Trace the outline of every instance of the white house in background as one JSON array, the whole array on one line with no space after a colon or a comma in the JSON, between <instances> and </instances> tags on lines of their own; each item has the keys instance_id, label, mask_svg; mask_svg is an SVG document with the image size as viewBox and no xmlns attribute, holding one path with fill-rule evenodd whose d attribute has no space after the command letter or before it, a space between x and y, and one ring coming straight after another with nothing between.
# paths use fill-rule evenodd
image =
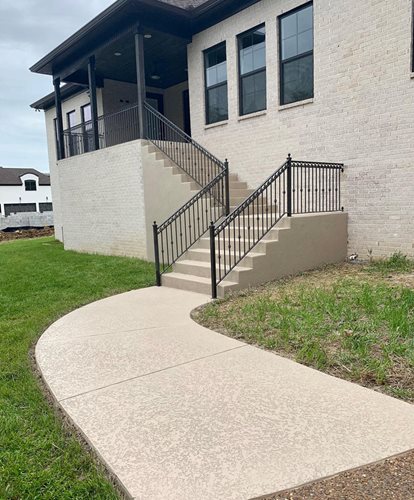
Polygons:
<instances>
[{"instance_id":1,"label":"white house in background","mask_svg":"<svg viewBox=\"0 0 414 500\"><path fill-rule=\"evenodd\" d=\"M42 173L34 169L28 168L10 168L0 167L0 214L4 216L8 216L13 213L32 212L50 212L53 210L50 178L49 174Z\"/></svg>"}]
</instances>

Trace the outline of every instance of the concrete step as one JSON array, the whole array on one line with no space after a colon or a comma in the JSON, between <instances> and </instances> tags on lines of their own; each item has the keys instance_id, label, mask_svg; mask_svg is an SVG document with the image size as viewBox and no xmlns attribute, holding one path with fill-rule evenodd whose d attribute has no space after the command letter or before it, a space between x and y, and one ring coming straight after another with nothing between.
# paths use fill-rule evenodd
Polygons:
<instances>
[{"instance_id":1,"label":"concrete step","mask_svg":"<svg viewBox=\"0 0 414 500\"><path fill-rule=\"evenodd\" d=\"M239 244L242 251L246 248L246 249L254 243L253 238L249 241L248 239L244 240L243 239L239 240L237 238L235 243L232 237L230 242L228 238L220 238L218 241L216 238L216 247L220 246L223 250L225 246L227 251L230 243L232 250L236 249L236 252L238 252ZM278 241L276 237L270 238L270 235L268 234L265 239L260 240L254 247L254 251L260 253L266 253L266 247L270 242ZM204 237L200 239L198 244L199 248L208 249L210 248L210 239Z\"/></svg>"},{"instance_id":2,"label":"concrete step","mask_svg":"<svg viewBox=\"0 0 414 500\"><path fill-rule=\"evenodd\" d=\"M211 295L211 280L208 278L204 278L176 272L172 272L162 276L162 285L167 287L190 291L207 295Z\"/></svg>"},{"instance_id":3,"label":"concrete step","mask_svg":"<svg viewBox=\"0 0 414 500\"><path fill-rule=\"evenodd\" d=\"M196 261L190 260L180 260L174 264L174 272L182 274L188 274L194 276L205 278L211 278L211 266L209 262ZM252 269L247 267L238 266L238 271L241 272L245 271L249 271Z\"/></svg>"},{"instance_id":4,"label":"concrete step","mask_svg":"<svg viewBox=\"0 0 414 500\"><path fill-rule=\"evenodd\" d=\"M211 296L212 288L211 281L210 279L173 272L162 276L162 285L167 287L190 291ZM230 281L226 279L218 285L218 297L224 297L227 292L238 289L239 287L238 283Z\"/></svg>"},{"instance_id":5,"label":"concrete step","mask_svg":"<svg viewBox=\"0 0 414 500\"><path fill-rule=\"evenodd\" d=\"M186 253L183 257L185 260L199 262L205 262L210 263L210 250L206 248L193 248ZM265 253L255 252L251 251L253 252L249 252L249 255L253 257L260 257L265 255Z\"/></svg>"},{"instance_id":6,"label":"concrete step","mask_svg":"<svg viewBox=\"0 0 414 500\"><path fill-rule=\"evenodd\" d=\"M230 191L234 190L243 189L248 189L248 186L246 182L238 181L232 180L234 181L230 181Z\"/></svg>"}]
</instances>

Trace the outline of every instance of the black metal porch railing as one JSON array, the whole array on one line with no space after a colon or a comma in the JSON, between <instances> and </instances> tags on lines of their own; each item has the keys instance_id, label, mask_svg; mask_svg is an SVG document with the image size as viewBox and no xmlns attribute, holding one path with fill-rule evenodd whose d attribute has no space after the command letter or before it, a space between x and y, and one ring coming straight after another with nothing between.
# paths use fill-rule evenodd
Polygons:
<instances>
[{"instance_id":1,"label":"black metal porch railing","mask_svg":"<svg viewBox=\"0 0 414 500\"><path fill-rule=\"evenodd\" d=\"M97 121L97 129L98 133L99 149L101 149L139 139L138 105L136 105L120 111L100 116ZM94 134L92 121L88 121L64 131L64 138L65 156L66 158L83 154L96 150Z\"/></svg>"},{"instance_id":2,"label":"black metal porch railing","mask_svg":"<svg viewBox=\"0 0 414 500\"><path fill-rule=\"evenodd\" d=\"M223 163L215 157L177 126L156 110L147 103L145 105L146 138L150 141L183 170L196 182L202 187L206 186L222 173L225 167Z\"/></svg>"},{"instance_id":3,"label":"black metal porch railing","mask_svg":"<svg viewBox=\"0 0 414 500\"><path fill-rule=\"evenodd\" d=\"M217 221L224 216L229 214L230 208L229 179L229 168L227 160L223 163L206 150L178 127L145 102L146 138L168 157L202 188L196 195L166 221L160 225L154 222L153 231L157 285L161 286L161 275L169 270L176 261L199 240L201 236L207 232L211 221Z\"/></svg>"},{"instance_id":4,"label":"black metal porch railing","mask_svg":"<svg viewBox=\"0 0 414 500\"><path fill-rule=\"evenodd\" d=\"M324 212L342 211L341 200L341 175L344 169L344 164L296 161L292 161L290 154L285 163L273 174L250 196L223 221L217 227L212 221L210 228L211 269L212 291L213 298L217 298L217 287L220 283L284 216L290 216L294 214L306 214Z\"/></svg>"}]
</instances>

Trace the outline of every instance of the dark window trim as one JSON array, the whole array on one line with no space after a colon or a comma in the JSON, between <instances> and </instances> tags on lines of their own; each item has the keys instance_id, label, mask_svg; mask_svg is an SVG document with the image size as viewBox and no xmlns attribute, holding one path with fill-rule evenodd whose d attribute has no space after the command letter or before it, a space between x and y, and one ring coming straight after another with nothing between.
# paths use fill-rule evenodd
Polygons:
<instances>
[{"instance_id":1,"label":"dark window trim","mask_svg":"<svg viewBox=\"0 0 414 500\"><path fill-rule=\"evenodd\" d=\"M91 107L91 103L89 103L82 106L81 107L81 120L83 125L90 120L85 120L85 108L90 107Z\"/></svg>"},{"instance_id":2,"label":"dark window trim","mask_svg":"<svg viewBox=\"0 0 414 500\"><path fill-rule=\"evenodd\" d=\"M221 87L226 86L227 98L228 100L228 84L227 61L227 45L226 40L208 48L203 51L204 77L204 83L205 105L205 124L210 125L224 121L228 119L229 114L228 105L227 101L227 117L226 119L213 122L209 122L209 116L208 112L209 108L209 90L213 90ZM226 57L226 81L207 87L207 71L206 56L210 51L220 49L218 48L225 47Z\"/></svg>"},{"instance_id":3,"label":"dark window trim","mask_svg":"<svg viewBox=\"0 0 414 500\"><path fill-rule=\"evenodd\" d=\"M278 17L278 38L279 60L279 105L282 106L302 101L294 101L287 104L283 102L283 88L284 66L287 63L307 57L312 54L312 64L314 69L314 45L312 51L295 56L285 60L283 60L282 55L282 36L281 23L284 18L310 6L314 4L314 0L311 0L284 13ZM312 96L308 98L311 99L314 97L314 88L313 90ZM313 12L313 21L314 19L314 10ZM313 32L314 30L314 22L313 24Z\"/></svg>"},{"instance_id":4,"label":"dark window trim","mask_svg":"<svg viewBox=\"0 0 414 500\"><path fill-rule=\"evenodd\" d=\"M411 19L411 73L414 73L414 0L412 0Z\"/></svg>"},{"instance_id":5,"label":"dark window trim","mask_svg":"<svg viewBox=\"0 0 414 500\"><path fill-rule=\"evenodd\" d=\"M32 179L27 179L23 181L25 182L24 183L25 191L32 192L38 191L37 190L37 185L36 180ZM28 189L27 187L29 182L33 187L33 184L31 183L34 183L34 189Z\"/></svg>"},{"instance_id":6,"label":"dark window trim","mask_svg":"<svg viewBox=\"0 0 414 500\"><path fill-rule=\"evenodd\" d=\"M73 110L66 113L67 126L69 130L74 126L71 126L70 121L70 115L74 113L75 113L75 117L76 115L76 109Z\"/></svg>"},{"instance_id":7,"label":"dark window trim","mask_svg":"<svg viewBox=\"0 0 414 500\"><path fill-rule=\"evenodd\" d=\"M264 22L256 26L237 35L237 49L238 53L237 57L238 65L238 83L239 89L238 93L239 99L239 116L244 116L258 112L263 111L267 109L267 62L265 58L265 66L257 70L252 71L241 76L241 70L240 47L242 37L261 28L266 28L266 23ZM253 112L243 113L242 85L242 80L248 77L258 74L263 72L265 73L266 85L266 100L264 108ZM267 48L266 41L267 43L266 31L265 32L265 57L267 57Z\"/></svg>"}]
</instances>

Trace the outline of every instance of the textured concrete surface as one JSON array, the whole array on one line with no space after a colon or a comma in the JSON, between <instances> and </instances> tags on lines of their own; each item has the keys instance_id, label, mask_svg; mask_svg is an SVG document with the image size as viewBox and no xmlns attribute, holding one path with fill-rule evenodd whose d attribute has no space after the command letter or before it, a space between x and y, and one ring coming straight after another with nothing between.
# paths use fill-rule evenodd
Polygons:
<instances>
[{"instance_id":1,"label":"textured concrete surface","mask_svg":"<svg viewBox=\"0 0 414 500\"><path fill-rule=\"evenodd\" d=\"M134 499L229 499L242 500L276 492L388 457L414 448L414 406L321 373L275 355L207 330L190 320L190 311L208 300L207 296L166 288L151 288L113 297L75 311L52 325L40 340L36 349L37 360L44 377L60 404L109 467L118 477Z\"/></svg>"}]
</instances>

